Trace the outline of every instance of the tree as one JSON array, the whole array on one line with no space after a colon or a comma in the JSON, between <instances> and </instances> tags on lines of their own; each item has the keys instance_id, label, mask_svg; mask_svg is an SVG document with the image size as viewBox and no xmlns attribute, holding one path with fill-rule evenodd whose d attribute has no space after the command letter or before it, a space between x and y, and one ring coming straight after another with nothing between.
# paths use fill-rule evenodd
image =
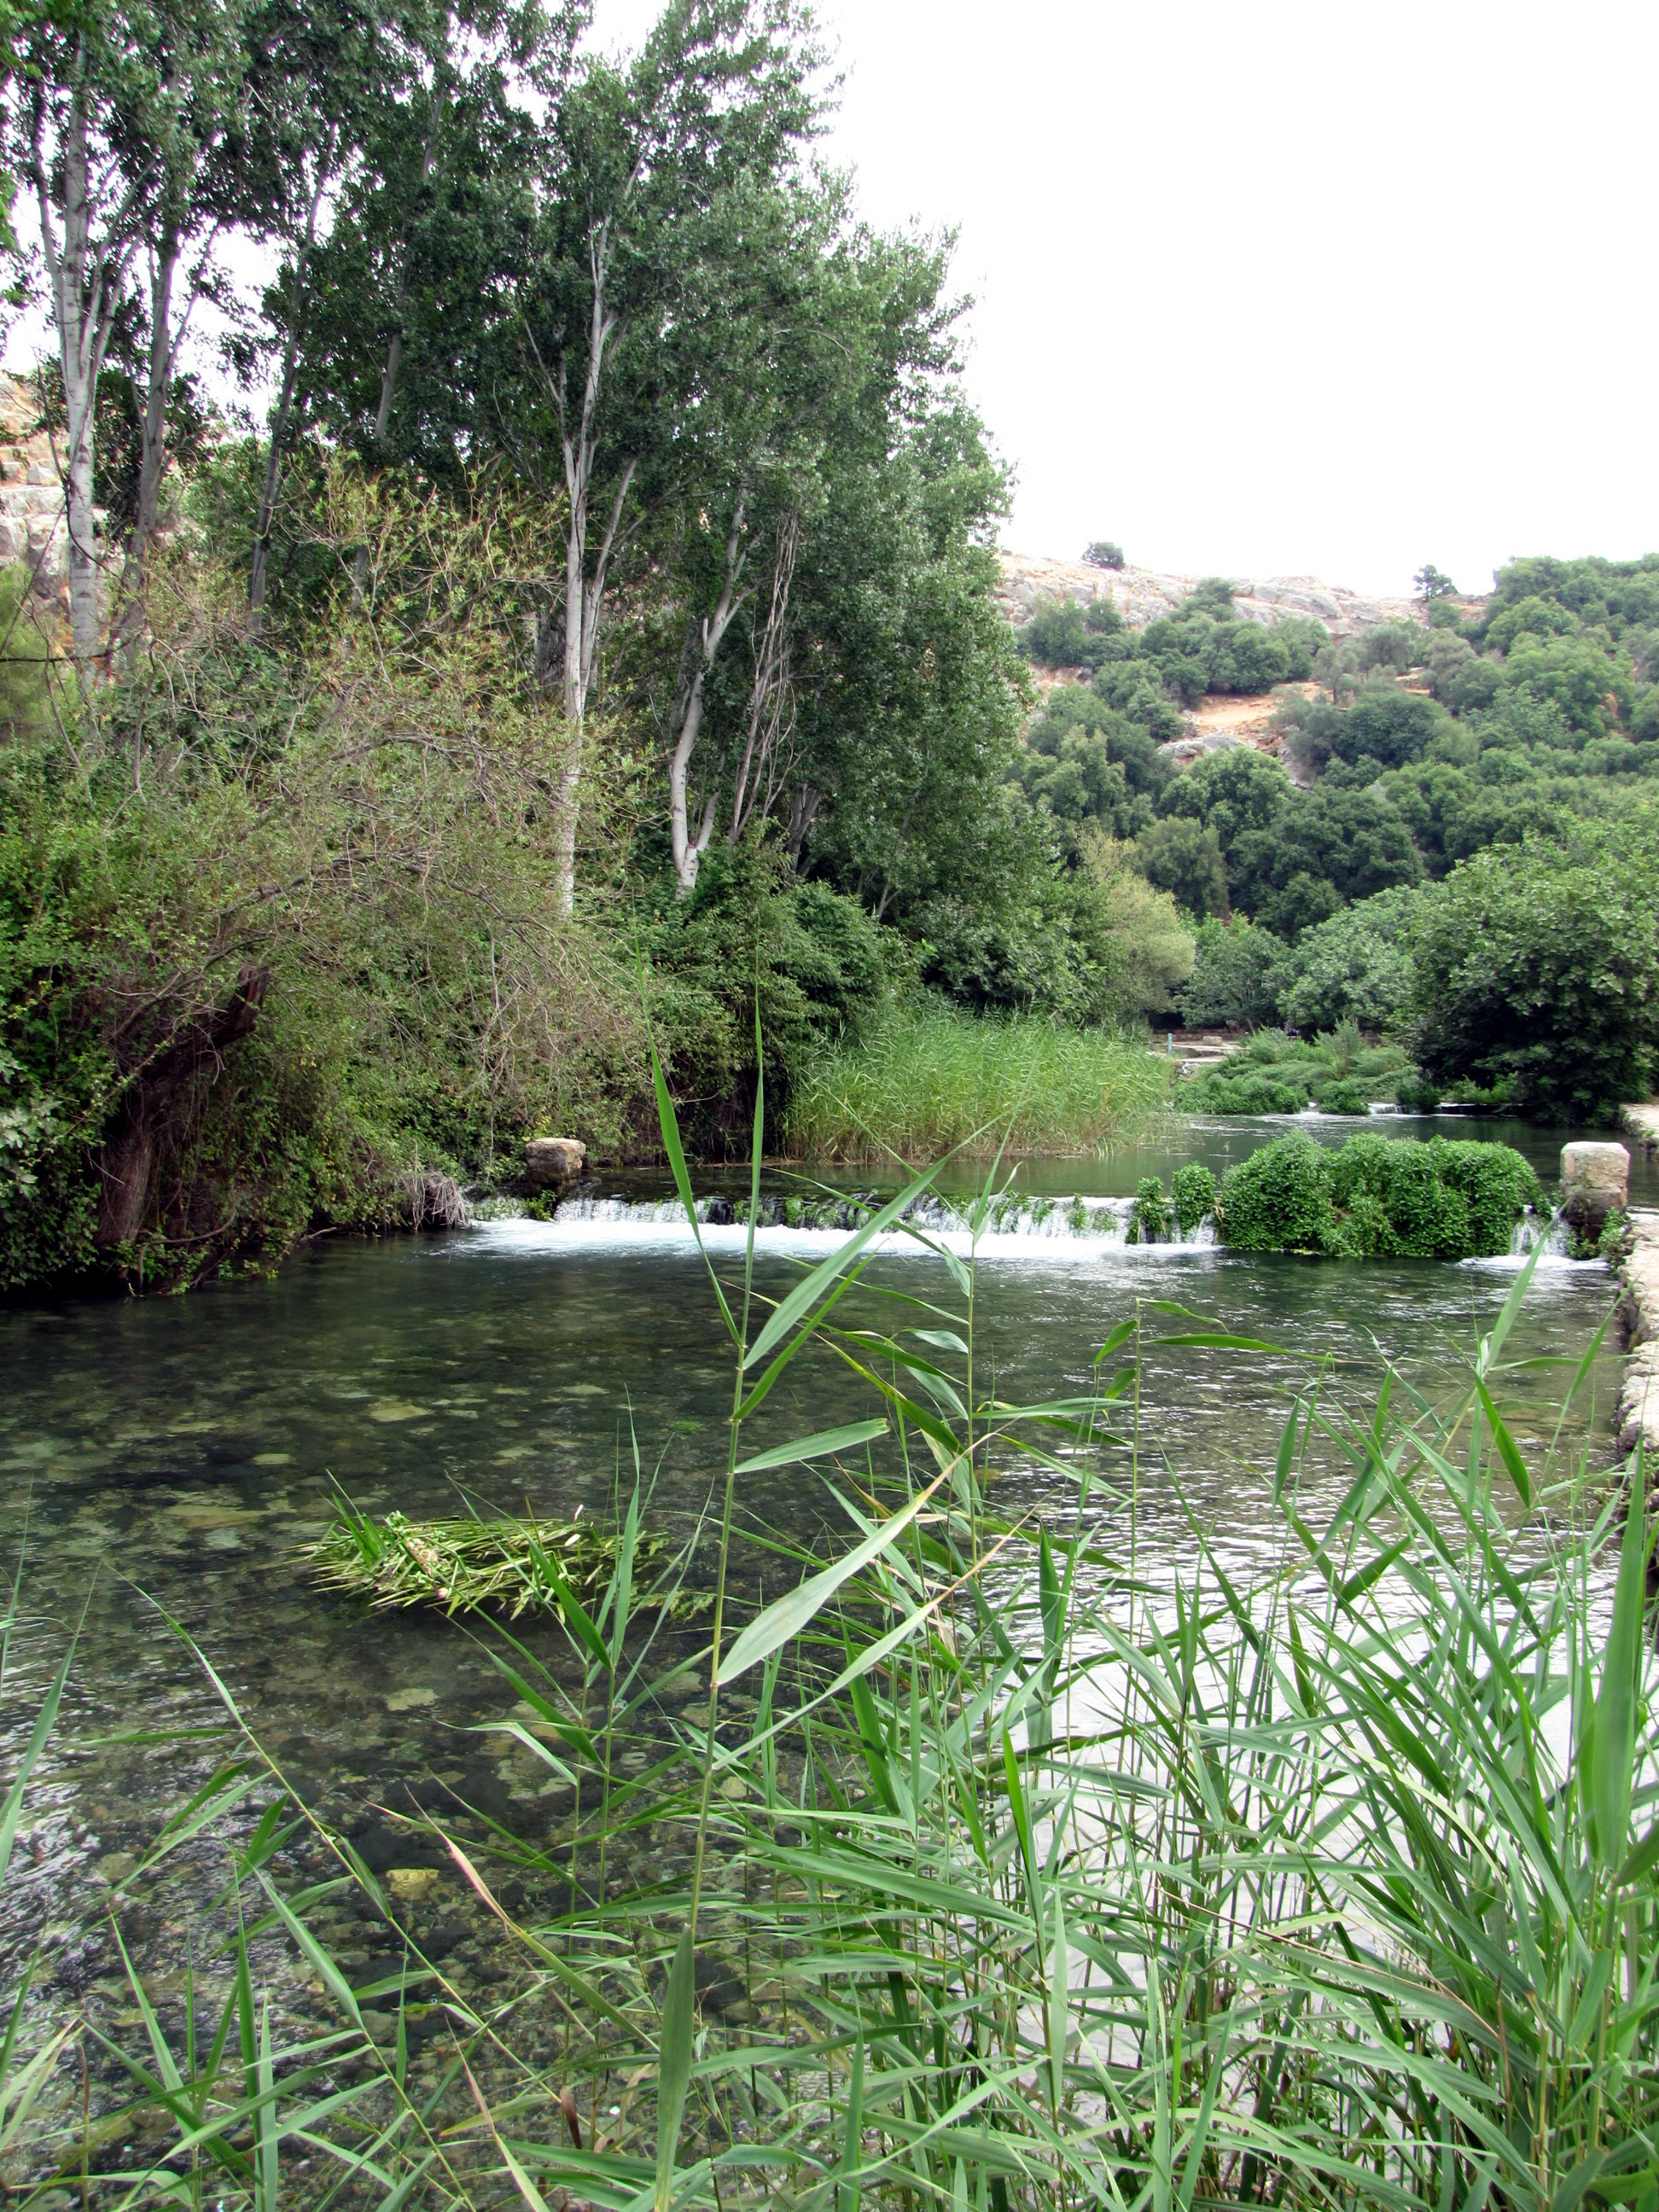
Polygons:
<instances>
[{"instance_id":1,"label":"tree","mask_svg":"<svg viewBox=\"0 0 1659 2212\"><path fill-rule=\"evenodd\" d=\"M881 542L884 507L859 498L870 469L884 469L956 362L943 252L917 240L876 240L851 225L844 187L758 191L744 185L729 194L725 215L733 251L700 273L711 290L681 321L708 349L693 379L699 398L672 458L672 483L660 507L673 526L652 538L655 556L675 576L684 610L680 670L669 719L670 843L681 891L690 889L720 813L728 847L781 799L801 748L798 712L807 676L798 646L810 634L821 665L827 646L813 549L831 534L866 582L890 573L894 547ZM690 805L694 772L702 781L701 805Z\"/></svg>"},{"instance_id":2,"label":"tree","mask_svg":"<svg viewBox=\"0 0 1659 2212\"><path fill-rule=\"evenodd\" d=\"M1456 588L1451 579L1432 564L1427 562L1413 575L1415 594L1425 604L1455 594Z\"/></svg>"},{"instance_id":3,"label":"tree","mask_svg":"<svg viewBox=\"0 0 1659 2212\"><path fill-rule=\"evenodd\" d=\"M1170 893L1182 910L1200 921L1224 912L1227 905L1226 869L1216 830L1182 816L1171 816L1154 822L1140 832L1135 842L1136 863L1150 883Z\"/></svg>"},{"instance_id":4,"label":"tree","mask_svg":"<svg viewBox=\"0 0 1659 2212\"><path fill-rule=\"evenodd\" d=\"M732 216L744 204L738 183L782 175L813 127L817 111L807 83L818 58L791 0L676 0L629 67L592 61L559 103L549 125L551 182L538 214L531 266L517 293L522 343L520 400L507 428L518 465L537 481L544 450L558 455L564 499L562 579L544 617L538 662L557 684L562 727L557 775L559 902L568 912L573 899L584 731L611 568L628 537L630 495L641 471L672 471L673 447L700 395L695 374L706 356L687 305L717 306L720 287L710 280L741 246Z\"/></svg>"},{"instance_id":5,"label":"tree","mask_svg":"<svg viewBox=\"0 0 1659 2212\"><path fill-rule=\"evenodd\" d=\"M1481 853L1425 893L1412 936L1416 1057L1434 1079L1507 1086L1516 1109L1537 1120L1590 1124L1615 1114L1621 1102L1649 1095L1659 1046L1659 821L1649 806L1627 821L1578 826L1563 841L1528 836L1520 846Z\"/></svg>"},{"instance_id":6,"label":"tree","mask_svg":"<svg viewBox=\"0 0 1659 2212\"><path fill-rule=\"evenodd\" d=\"M1344 1020L1352 1020L1367 1030L1392 1030L1404 1023L1411 1007L1412 970L1407 939L1420 893L1409 888L1382 892L1352 905L1305 932L1284 960L1275 979L1281 1015L1304 1032L1332 1031Z\"/></svg>"},{"instance_id":7,"label":"tree","mask_svg":"<svg viewBox=\"0 0 1659 2212\"><path fill-rule=\"evenodd\" d=\"M1252 1027L1276 1019L1279 1010L1275 979L1286 948L1271 930L1237 915L1227 922L1213 917L1202 922L1197 933L1194 967L1180 1000L1183 1019L1193 1024L1226 1023Z\"/></svg>"},{"instance_id":8,"label":"tree","mask_svg":"<svg viewBox=\"0 0 1659 2212\"><path fill-rule=\"evenodd\" d=\"M89 15L33 21L22 42L23 66L8 92L8 132L21 167L34 189L67 421L64 459L72 637L84 680L90 681L101 640L93 495L98 387L105 361L120 352L139 398L139 471L121 588L119 629L130 641L142 616L145 574L167 460L166 435L184 337L198 300L222 288L215 250L227 231L238 224L258 226L257 199L250 194L245 90L248 51L246 8L182 0L144 9L106 0Z\"/></svg>"},{"instance_id":9,"label":"tree","mask_svg":"<svg viewBox=\"0 0 1659 2212\"><path fill-rule=\"evenodd\" d=\"M1125 557L1121 547L1113 541L1097 540L1091 543L1085 549L1082 557L1085 564L1115 571L1121 571L1125 566Z\"/></svg>"}]
</instances>

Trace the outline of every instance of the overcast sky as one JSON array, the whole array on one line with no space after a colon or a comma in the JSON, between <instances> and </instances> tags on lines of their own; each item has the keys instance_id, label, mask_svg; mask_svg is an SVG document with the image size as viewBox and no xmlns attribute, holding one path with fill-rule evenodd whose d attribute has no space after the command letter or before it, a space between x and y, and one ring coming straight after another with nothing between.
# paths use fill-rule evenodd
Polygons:
<instances>
[{"instance_id":1,"label":"overcast sky","mask_svg":"<svg viewBox=\"0 0 1659 2212\"><path fill-rule=\"evenodd\" d=\"M1133 562L1197 573L1310 574L1366 591L1403 592L1425 559L1477 591L1505 558L1532 550L1629 557L1659 547L1659 284L1654 275L1653 100L1659 80L1659 10L1651 5L1358 4L1094 0L818 0L847 77L830 155L855 170L870 220L958 228L957 277L972 295L970 387L1018 482L1006 544L1073 557L1091 537L1116 538ZM635 39L655 14L642 0L598 0L597 33L607 44Z\"/></svg>"},{"instance_id":2,"label":"overcast sky","mask_svg":"<svg viewBox=\"0 0 1659 2212\"><path fill-rule=\"evenodd\" d=\"M1017 480L1006 546L1074 558L1091 538L1115 538L1133 562L1194 574L1307 574L1381 593L1404 593L1425 560L1478 592L1504 560L1529 551L1631 556L1659 548L1659 284L1654 275L1653 100L1659 80L1659 7L1583 0L1575 9L1470 0L1409 8L1349 0L816 0L845 80L825 154L855 173L862 212L876 225L957 229L957 283L975 301L967 319L969 387ZM625 48L649 29L659 0L596 0L595 40ZM14 324L8 359L32 361L46 337L38 311Z\"/></svg>"}]
</instances>

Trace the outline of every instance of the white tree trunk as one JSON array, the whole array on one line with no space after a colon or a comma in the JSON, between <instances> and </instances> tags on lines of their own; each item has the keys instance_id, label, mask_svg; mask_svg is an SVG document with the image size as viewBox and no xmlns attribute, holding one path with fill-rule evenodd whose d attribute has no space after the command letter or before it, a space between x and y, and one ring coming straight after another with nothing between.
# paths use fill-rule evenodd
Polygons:
<instances>
[{"instance_id":1,"label":"white tree trunk","mask_svg":"<svg viewBox=\"0 0 1659 2212\"><path fill-rule=\"evenodd\" d=\"M677 739L670 761L671 836L678 896L688 896L696 885L702 855L713 831L715 793L711 789L700 830L695 838L690 831L688 797L689 772L703 714L707 678L731 624L747 595L738 591L746 555L743 537L744 502L738 500L726 544L722 592L713 614L701 623L697 664L684 699Z\"/></svg>"},{"instance_id":2,"label":"white tree trunk","mask_svg":"<svg viewBox=\"0 0 1659 2212\"><path fill-rule=\"evenodd\" d=\"M120 293L135 246L118 220L110 238L94 241L88 117L83 100L73 97L60 145L51 150L43 145L44 118L38 111L29 167L37 199L43 253L51 289L66 411L66 448L62 471L65 495L71 627L74 653L83 687L93 682L102 641L99 602L99 560L94 511L94 421L97 386Z\"/></svg>"}]
</instances>

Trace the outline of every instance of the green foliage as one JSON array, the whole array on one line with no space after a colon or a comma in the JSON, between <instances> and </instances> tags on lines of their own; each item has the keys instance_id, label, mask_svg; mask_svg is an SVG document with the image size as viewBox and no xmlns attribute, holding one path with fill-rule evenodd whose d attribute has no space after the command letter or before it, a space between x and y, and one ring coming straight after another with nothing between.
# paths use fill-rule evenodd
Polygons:
<instances>
[{"instance_id":1,"label":"green foliage","mask_svg":"<svg viewBox=\"0 0 1659 2212\"><path fill-rule=\"evenodd\" d=\"M1279 1011L1277 976L1285 951L1283 942L1271 931L1239 915L1225 921L1212 918L1200 924L1193 975L1180 996L1183 1018L1191 1025L1220 1023L1252 1026L1274 1018Z\"/></svg>"},{"instance_id":2,"label":"green foliage","mask_svg":"<svg viewBox=\"0 0 1659 2212\"><path fill-rule=\"evenodd\" d=\"M1125 557L1121 548L1113 541L1097 540L1091 543L1085 549L1082 557L1086 565L1119 571L1125 567Z\"/></svg>"},{"instance_id":3,"label":"green foliage","mask_svg":"<svg viewBox=\"0 0 1659 2212\"><path fill-rule=\"evenodd\" d=\"M1182 912L1203 921L1224 911L1227 901L1226 870L1215 828L1203 827L1188 817L1174 816L1150 823L1135 840L1136 863L1149 882L1170 894Z\"/></svg>"},{"instance_id":4,"label":"green foliage","mask_svg":"<svg viewBox=\"0 0 1659 2212\"><path fill-rule=\"evenodd\" d=\"M966 1143L975 1157L991 1157L1006 1140L1012 1152L1084 1152L1106 1141L1162 1102L1167 1093L1168 1069L1136 1039L1069 1030L1039 1018L974 1018L954 1008L923 1003L895 1008L860 1038L833 1049L799 1084L782 1123L784 1139L795 1154L848 1164L878 1165L896 1158L918 1163Z\"/></svg>"},{"instance_id":5,"label":"green foliage","mask_svg":"<svg viewBox=\"0 0 1659 2212\"><path fill-rule=\"evenodd\" d=\"M1364 1088L1352 1078L1340 1078L1333 1081L1322 1084L1316 1092L1316 1101L1322 1111L1334 1115L1357 1115L1368 1111L1368 1100Z\"/></svg>"},{"instance_id":6,"label":"green foliage","mask_svg":"<svg viewBox=\"0 0 1659 2212\"><path fill-rule=\"evenodd\" d=\"M1361 1132L1334 1152L1298 1133L1273 1141L1228 1171L1217 1208L1220 1241L1239 1249L1300 1252L1343 1257L1397 1255L1444 1260L1498 1255L1510 1251L1516 1224L1542 1198L1533 1171L1522 1156L1503 1145L1395 1140Z\"/></svg>"},{"instance_id":7,"label":"green foliage","mask_svg":"<svg viewBox=\"0 0 1659 2212\"><path fill-rule=\"evenodd\" d=\"M1217 1188L1213 1172L1200 1164L1191 1163L1176 1170L1172 1179L1171 1200L1173 1213L1183 1237L1190 1236L1214 1210Z\"/></svg>"},{"instance_id":8,"label":"green foliage","mask_svg":"<svg viewBox=\"0 0 1659 2212\"><path fill-rule=\"evenodd\" d=\"M1303 933L1293 949L1283 956L1273 972L1277 1006L1284 1018L1303 1030L1334 1030L1346 1020L1371 1030L1396 1029L1404 1024L1411 1011L1412 972L1407 939L1419 896L1414 887L1381 892L1344 909Z\"/></svg>"},{"instance_id":9,"label":"green foliage","mask_svg":"<svg viewBox=\"0 0 1659 2212\"><path fill-rule=\"evenodd\" d=\"M1213 1073L1196 1082L1181 1085L1176 1102L1190 1110L1223 1115L1255 1116L1300 1113L1310 1102L1305 1085L1261 1074L1247 1073L1234 1077Z\"/></svg>"},{"instance_id":10,"label":"green foliage","mask_svg":"<svg viewBox=\"0 0 1659 2212\"><path fill-rule=\"evenodd\" d=\"M1168 1239L1172 1218L1170 1205L1164 1193L1160 1177L1153 1176L1140 1178L1128 1218L1126 1240L1129 1244L1156 1243Z\"/></svg>"},{"instance_id":11,"label":"green foliage","mask_svg":"<svg viewBox=\"0 0 1659 2212\"><path fill-rule=\"evenodd\" d=\"M1109 597L1092 599L1086 608L1071 598L1057 598L1040 602L1019 633L1020 648L1028 657L1047 668L1082 667L1095 669L1109 658L1122 629L1121 618Z\"/></svg>"},{"instance_id":12,"label":"green foliage","mask_svg":"<svg viewBox=\"0 0 1659 2212\"><path fill-rule=\"evenodd\" d=\"M1536 1119L1590 1123L1616 1112L1620 1102L1649 1095L1659 1044L1659 824L1646 809L1620 824L1580 826L1563 845L1530 837L1519 846L1480 855L1425 896L1413 933L1416 1054L1427 1076L1444 1088L1459 1080L1507 1085L1516 1109Z\"/></svg>"}]
</instances>

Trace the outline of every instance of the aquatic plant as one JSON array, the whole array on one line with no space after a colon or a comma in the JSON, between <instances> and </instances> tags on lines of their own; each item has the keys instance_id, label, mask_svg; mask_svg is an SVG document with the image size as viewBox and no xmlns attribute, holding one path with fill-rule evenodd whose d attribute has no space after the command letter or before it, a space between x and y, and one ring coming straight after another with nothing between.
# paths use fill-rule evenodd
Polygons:
<instances>
[{"instance_id":1,"label":"aquatic plant","mask_svg":"<svg viewBox=\"0 0 1659 2212\"><path fill-rule=\"evenodd\" d=\"M1141 1177L1128 1218L1127 1241L1132 1243L1162 1242L1168 1237L1171 1224L1170 1206L1158 1176Z\"/></svg>"},{"instance_id":2,"label":"aquatic plant","mask_svg":"<svg viewBox=\"0 0 1659 2212\"><path fill-rule=\"evenodd\" d=\"M1175 1218L1183 1237L1190 1236L1214 1210L1217 1189L1213 1171L1199 1163L1190 1163L1176 1170L1172 1179L1171 1200Z\"/></svg>"},{"instance_id":3,"label":"aquatic plant","mask_svg":"<svg viewBox=\"0 0 1659 2212\"><path fill-rule=\"evenodd\" d=\"M1517 1221L1542 1199L1534 1173L1522 1157L1506 1146L1433 1139L1423 1144L1358 1132L1337 1150L1322 1147L1300 1132L1275 1139L1228 1170L1216 1209L1218 1240L1240 1250L1301 1252L1344 1257L1398 1255L1452 1260L1508 1253Z\"/></svg>"},{"instance_id":4,"label":"aquatic plant","mask_svg":"<svg viewBox=\"0 0 1659 2212\"><path fill-rule=\"evenodd\" d=\"M379 1522L337 1495L335 1520L322 1539L301 1549L319 1586L364 1597L375 1610L438 1604L452 1615L491 1609L513 1620L532 1610L568 1615L573 1602L591 1611L616 1572L632 1579L649 1569L661 1574L672 1552L664 1538L640 1528L636 1511L619 1530L591 1518L560 1522L465 1516L414 1522L395 1510ZM651 1588L636 1590L634 1604L686 1609L689 1593Z\"/></svg>"}]
</instances>

